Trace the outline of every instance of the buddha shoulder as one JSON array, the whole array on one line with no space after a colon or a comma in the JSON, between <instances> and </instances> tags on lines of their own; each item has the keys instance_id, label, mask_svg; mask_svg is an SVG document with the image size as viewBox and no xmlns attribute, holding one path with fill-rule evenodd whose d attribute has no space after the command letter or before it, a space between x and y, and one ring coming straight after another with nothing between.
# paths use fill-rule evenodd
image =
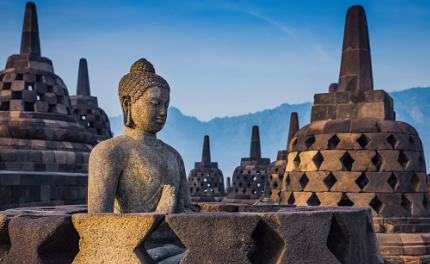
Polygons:
<instances>
[{"instance_id":1,"label":"buddha shoulder","mask_svg":"<svg viewBox=\"0 0 430 264\"><path fill-rule=\"evenodd\" d=\"M124 159L127 151L133 144L129 138L121 135L120 136L106 140L96 145L91 152L90 156L90 160L98 159L115 160Z\"/></svg>"},{"instance_id":2,"label":"buddha shoulder","mask_svg":"<svg viewBox=\"0 0 430 264\"><path fill-rule=\"evenodd\" d=\"M171 146L167 144L160 140L159 140L162 145L164 145L164 147L169 154L175 157L175 159L179 162L183 162L182 159L182 158L178 151L176 150Z\"/></svg>"}]
</instances>

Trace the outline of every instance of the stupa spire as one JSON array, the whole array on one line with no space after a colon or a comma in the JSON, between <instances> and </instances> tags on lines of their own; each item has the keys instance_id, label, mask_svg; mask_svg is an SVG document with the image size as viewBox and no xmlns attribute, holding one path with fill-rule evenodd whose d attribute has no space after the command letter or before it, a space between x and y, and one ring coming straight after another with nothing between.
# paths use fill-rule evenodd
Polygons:
<instances>
[{"instance_id":1,"label":"stupa spire","mask_svg":"<svg viewBox=\"0 0 430 264\"><path fill-rule=\"evenodd\" d=\"M204 141L202 156L202 163L211 163L210 148L209 140L209 136L205 134Z\"/></svg>"},{"instance_id":2,"label":"stupa spire","mask_svg":"<svg viewBox=\"0 0 430 264\"><path fill-rule=\"evenodd\" d=\"M290 123L289 132L288 136L287 149L295 135L299 129L298 115L297 112L292 112L291 114Z\"/></svg>"},{"instance_id":3,"label":"stupa spire","mask_svg":"<svg viewBox=\"0 0 430 264\"><path fill-rule=\"evenodd\" d=\"M369 39L366 16L363 6L357 5L349 8L347 12L344 35L342 54L341 66L338 85L337 92L352 91L362 91L373 90L373 82L371 62Z\"/></svg>"},{"instance_id":4,"label":"stupa spire","mask_svg":"<svg viewBox=\"0 0 430 264\"><path fill-rule=\"evenodd\" d=\"M24 20L23 30L22 34L21 51L21 55L32 55L41 56L39 36L37 15L35 3L29 1L26 5Z\"/></svg>"},{"instance_id":5,"label":"stupa spire","mask_svg":"<svg viewBox=\"0 0 430 264\"><path fill-rule=\"evenodd\" d=\"M254 158L261 159L260 141L259 132L259 127L257 126L253 126L252 133L251 143L250 154L250 158Z\"/></svg>"},{"instance_id":6,"label":"stupa spire","mask_svg":"<svg viewBox=\"0 0 430 264\"><path fill-rule=\"evenodd\" d=\"M89 96L91 95L90 92L89 77L88 72L87 61L85 58L81 58L80 60L79 67L78 79L77 86L77 95L84 95Z\"/></svg>"}]
</instances>

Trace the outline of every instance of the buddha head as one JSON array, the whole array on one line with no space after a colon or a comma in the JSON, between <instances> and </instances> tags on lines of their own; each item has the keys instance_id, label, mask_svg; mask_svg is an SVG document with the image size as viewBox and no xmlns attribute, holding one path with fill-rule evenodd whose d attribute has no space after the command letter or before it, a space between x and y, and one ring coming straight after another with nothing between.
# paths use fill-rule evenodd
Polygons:
<instances>
[{"instance_id":1,"label":"buddha head","mask_svg":"<svg viewBox=\"0 0 430 264\"><path fill-rule=\"evenodd\" d=\"M119 84L118 92L123 114L123 121L125 126L134 129L140 129L153 134L159 132L164 126L167 116L167 109L169 105L170 97L170 88L167 82L160 76L155 74L155 70L152 64L145 59L140 59L131 66L130 71L127 75L123 76Z\"/></svg>"}]
</instances>

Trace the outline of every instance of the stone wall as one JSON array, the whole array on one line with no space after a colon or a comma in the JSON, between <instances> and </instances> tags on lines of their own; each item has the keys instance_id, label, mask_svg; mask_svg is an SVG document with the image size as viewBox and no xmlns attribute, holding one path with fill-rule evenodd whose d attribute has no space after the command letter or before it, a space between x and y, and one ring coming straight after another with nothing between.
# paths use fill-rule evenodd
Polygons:
<instances>
[{"instance_id":1,"label":"stone wall","mask_svg":"<svg viewBox=\"0 0 430 264\"><path fill-rule=\"evenodd\" d=\"M156 262L152 259L143 245L146 239L161 223L167 224L176 234L186 248L186 253L180 263L300 263L360 263L373 264L386 263L380 254L373 227L370 209L362 208L271 206L245 206L218 204L198 204L202 212L164 215L151 213L129 214L86 214L86 206L63 206L48 208L24 208L7 210L0 213L0 262L5 263L23 263L31 260L35 263L117 263L179 263L166 259Z\"/></svg>"},{"instance_id":2,"label":"stone wall","mask_svg":"<svg viewBox=\"0 0 430 264\"><path fill-rule=\"evenodd\" d=\"M87 198L87 193L88 179L87 174L75 173L63 173L57 172L53 173L45 172L28 172L6 171L1 171L0 176L0 210L5 210L10 208L36 206L54 206L63 205L86 204Z\"/></svg>"}]
</instances>

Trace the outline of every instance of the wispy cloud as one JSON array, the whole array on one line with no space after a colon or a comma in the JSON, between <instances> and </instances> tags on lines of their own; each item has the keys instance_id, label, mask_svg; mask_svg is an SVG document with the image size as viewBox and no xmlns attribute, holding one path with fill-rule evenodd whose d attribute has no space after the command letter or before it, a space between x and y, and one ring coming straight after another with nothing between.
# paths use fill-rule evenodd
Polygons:
<instances>
[{"instance_id":1,"label":"wispy cloud","mask_svg":"<svg viewBox=\"0 0 430 264\"><path fill-rule=\"evenodd\" d=\"M270 18L268 18L259 14L256 12L249 10L241 10L244 12L259 18L264 20L268 22L276 27L294 39L297 40L297 38L294 32L289 28Z\"/></svg>"}]
</instances>

